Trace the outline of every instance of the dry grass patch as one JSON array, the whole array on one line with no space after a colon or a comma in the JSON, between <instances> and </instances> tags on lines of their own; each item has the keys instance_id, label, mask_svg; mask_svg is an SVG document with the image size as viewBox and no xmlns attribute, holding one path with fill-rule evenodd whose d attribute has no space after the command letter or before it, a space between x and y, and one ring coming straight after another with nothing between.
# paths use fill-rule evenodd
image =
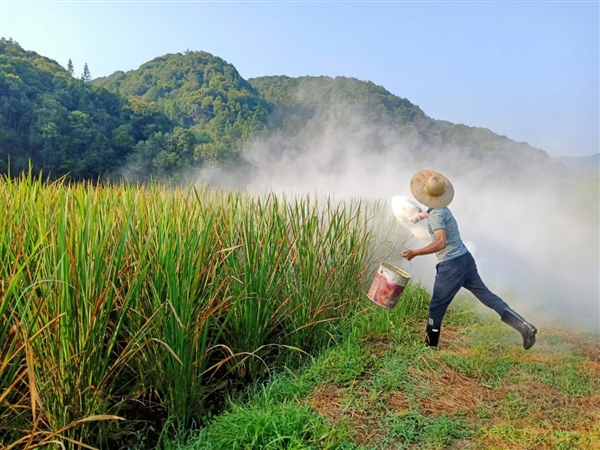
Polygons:
<instances>
[{"instance_id":1,"label":"dry grass patch","mask_svg":"<svg viewBox=\"0 0 600 450\"><path fill-rule=\"evenodd\" d=\"M596 394L594 395L580 400L582 408L584 409L584 413L586 417L596 421L597 426L600 427L600 394Z\"/></svg>"},{"instance_id":2,"label":"dry grass patch","mask_svg":"<svg viewBox=\"0 0 600 450\"><path fill-rule=\"evenodd\" d=\"M400 412L408 411L410 408L410 403L404 394L400 392L395 392L389 399L386 403L386 407L391 411Z\"/></svg>"},{"instance_id":3,"label":"dry grass patch","mask_svg":"<svg viewBox=\"0 0 600 450\"><path fill-rule=\"evenodd\" d=\"M536 352L525 353L520 351L520 348L518 354L511 355L512 359L514 359L516 363L526 362L543 364L548 366L555 365L559 364L566 359L567 355L562 354L540 353L542 352L534 353Z\"/></svg>"},{"instance_id":4,"label":"dry grass patch","mask_svg":"<svg viewBox=\"0 0 600 450\"><path fill-rule=\"evenodd\" d=\"M369 334L362 338L362 341L369 347L370 356L372 360L377 360L385 356L386 353L391 349L389 348L397 344L394 341L394 340L385 335Z\"/></svg>"},{"instance_id":5,"label":"dry grass patch","mask_svg":"<svg viewBox=\"0 0 600 450\"><path fill-rule=\"evenodd\" d=\"M584 358L588 359L592 362L596 362L596 369L600 371L600 344L591 342L574 342L573 345Z\"/></svg>"},{"instance_id":6,"label":"dry grass patch","mask_svg":"<svg viewBox=\"0 0 600 450\"><path fill-rule=\"evenodd\" d=\"M566 432L553 427L541 426L523 426L515 427L514 423L505 422L496 424L492 427L483 429L482 434L475 440L475 448L479 449L502 450L555 450L559 449L578 450L598 450L598 442L600 442L600 435L597 429L591 433L585 432Z\"/></svg>"},{"instance_id":7,"label":"dry grass patch","mask_svg":"<svg viewBox=\"0 0 600 450\"><path fill-rule=\"evenodd\" d=\"M441 348L439 349L445 351L460 352L469 351L470 349L466 346L468 337L463 328L450 326L442 328L442 330L439 347Z\"/></svg>"},{"instance_id":8,"label":"dry grass patch","mask_svg":"<svg viewBox=\"0 0 600 450\"><path fill-rule=\"evenodd\" d=\"M494 392L488 388L482 386L474 379L466 376L451 368L437 359L433 362L438 366L434 369L427 360L422 358L431 370L424 371L410 370L415 379L417 387L430 391L427 397L420 399L419 404L423 409L424 415L429 416L453 415L457 413L472 413L485 404L494 399Z\"/></svg>"},{"instance_id":9,"label":"dry grass patch","mask_svg":"<svg viewBox=\"0 0 600 450\"><path fill-rule=\"evenodd\" d=\"M313 393L309 396L308 401L309 406L315 411L325 416L331 425L338 425L344 416L346 417L351 416L342 403L347 398L346 393L342 392L346 389L337 386L333 383L326 383L326 384L318 386Z\"/></svg>"},{"instance_id":10,"label":"dry grass patch","mask_svg":"<svg viewBox=\"0 0 600 450\"><path fill-rule=\"evenodd\" d=\"M350 435L353 441L361 445L379 441L387 432L381 427L380 418L371 412L371 408L359 408L355 409L348 407L351 401L350 397L349 388L341 388L332 383L327 383L323 385L318 386L308 399L308 403L312 410L325 416L330 426L335 426L346 425L349 429ZM367 397L370 393L363 391L358 394L363 397Z\"/></svg>"},{"instance_id":11,"label":"dry grass patch","mask_svg":"<svg viewBox=\"0 0 600 450\"><path fill-rule=\"evenodd\" d=\"M475 448L474 444L470 441L463 439L453 439L452 443L447 447L447 450L468 450L475 449Z\"/></svg>"}]
</instances>

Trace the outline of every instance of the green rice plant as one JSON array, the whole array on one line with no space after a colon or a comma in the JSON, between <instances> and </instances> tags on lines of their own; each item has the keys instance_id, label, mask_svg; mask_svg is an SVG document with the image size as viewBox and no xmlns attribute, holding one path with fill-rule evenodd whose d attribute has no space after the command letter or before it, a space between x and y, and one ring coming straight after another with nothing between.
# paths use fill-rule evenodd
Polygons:
<instances>
[{"instance_id":1,"label":"green rice plant","mask_svg":"<svg viewBox=\"0 0 600 450\"><path fill-rule=\"evenodd\" d=\"M146 319L156 314L156 324L149 333L150 341L136 358L136 366L142 385L160 398L168 412L173 426L178 429L190 424L193 418L202 414L205 395L206 374L210 364L219 365L225 362L211 360L211 352L220 345L224 322L221 318L226 310L231 308L231 301L226 295L222 278L218 274L220 267L232 249L226 249L216 235L218 229L216 225L222 218L218 212L202 208L201 202L191 202L178 195L174 199L164 193L154 192L154 201L147 199L143 218L136 233L145 235L135 237L136 248L131 250L150 261L144 284L136 300L135 313Z\"/></svg>"},{"instance_id":2,"label":"green rice plant","mask_svg":"<svg viewBox=\"0 0 600 450\"><path fill-rule=\"evenodd\" d=\"M14 377L9 390L3 393L14 412L10 425L13 431L29 423L29 430L23 429L23 436L17 442L25 440L30 445L39 437L43 440L51 436L59 436L69 442L79 442L87 436L97 422L89 417L114 417L102 413L108 409L108 395L113 389L121 363L126 357L129 347L117 355L113 352L126 309L127 297L122 296L117 280L122 246L115 249L110 245L112 233L95 227L95 215L101 213L96 205L86 198L83 186L79 190L59 189L54 185L44 188L40 180L29 178L18 182L4 182L4 201L13 222L3 222L2 241L3 262L14 271L11 277L6 270L2 275L2 322L4 331L7 325L20 337L18 346L14 347L14 339L2 353L8 357L3 360L1 378ZM69 207L76 208L90 215L68 215ZM29 408L23 403L29 398Z\"/></svg>"},{"instance_id":3,"label":"green rice plant","mask_svg":"<svg viewBox=\"0 0 600 450\"><path fill-rule=\"evenodd\" d=\"M33 201L41 194L40 184L30 175L19 180L0 179L2 213L0 217L0 376L0 436L5 443L20 438L22 434L20 429L21 425L31 424L36 412L35 391L28 388L34 379L26 364L26 346L32 344L29 340L29 330L20 322L19 307L29 309L38 309L23 294L32 289L31 275L38 257L42 243L39 237L35 214L26 214L39 208Z\"/></svg>"},{"instance_id":4,"label":"green rice plant","mask_svg":"<svg viewBox=\"0 0 600 450\"><path fill-rule=\"evenodd\" d=\"M282 285L288 266L288 245L286 217L279 200L273 196L252 201L238 194L228 196L228 216L225 223L226 229L223 234L227 239L227 245L234 250L228 254L221 274L227 282L227 292L232 301L230 311L227 316L226 344L232 352L238 356L230 362L229 367L242 379L253 379L270 367L268 361L279 351L282 346L280 321L276 313L286 299Z\"/></svg>"},{"instance_id":5,"label":"green rice plant","mask_svg":"<svg viewBox=\"0 0 600 450\"><path fill-rule=\"evenodd\" d=\"M362 303L376 252L373 240L383 239L375 224L382 210L360 201L340 202L312 197L252 196L238 192L222 193L203 188L183 189L156 185L147 186L68 184L62 180L50 185L28 174L20 179L3 178L0 182L0 262L0 404L0 432L3 439L34 444L54 437L71 446L76 442L103 442L125 430L111 420L119 414L133 420L158 408L163 411L170 429L181 430L200 422L219 383L235 385L248 383L283 365L293 368L305 354L315 354L341 336L339 327L365 307ZM411 314L414 308L407 303L394 314Z\"/></svg>"},{"instance_id":6,"label":"green rice plant","mask_svg":"<svg viewBox=\"0 0 600 450\"><path fill-rule=\"evenodd\" d=\"M27 382L31 382L31 375L25 362L26 348L31 344L24 339L27 334L20 325L17 319L16 309L10 306L22 301L22 296L16 298L14 293L27 262L16 267L8 280L3 279L0 304L0 386L2 386L0 393L0 436L6 437L7 441L15 440L19 438L18 424L22 422L30 422L35 415L35 393L28 389ZM23 407L29 403L34 409Z\"/></svg>"},{"instance_id":7,"label":"green rice plant","mask_svg":"<svg viewBox=\"0 0 600 450\"><path fill-rule=\"evenodd\" d=\"M31 324L31 331L40 335L31 343L35 356L33 365L47 423L52 430L60 429L75 421L110 410L110 396L117 393L120 381L118 375L134 344L140 337L143 328L123 343L121 331L127 317L130 302L144 280L144 268L140 266L125 267L124 251L130 225L125 220L118 224L110 221L102 222L101 217L106 217L111 204L95 202L81 187L73 191L61 190L58 197L58 212L47 228L54 243L41 257L37 278L50 281L39 286L36 302L44 307L37 317L29 311L22 311L20 321ZM73 429L70 437L79 441L87 439L93 424ZM120 281L127 272L127 284Z\"/></svg>"},{"instance_id":8,"label":"green rice plant","mask_svg":"<svg viewBox=\"0 0 600 450\"><path fill-rule=\"evenodd\" d=\"M291 263L291 273L286 279L290 296L285 311L286 316L285 327L290 344L312 350L325 344L328 334L327 323L356 309L356 300L363 286L364 266L364 259L369 237L366 232L366 220L362 213L360 203L338 204L328 201L323 208L316 201L312 204L308 199L290 204L289 215L295 219L290 221L293 239L290 251Z\"/></svg>"}]
</instances>

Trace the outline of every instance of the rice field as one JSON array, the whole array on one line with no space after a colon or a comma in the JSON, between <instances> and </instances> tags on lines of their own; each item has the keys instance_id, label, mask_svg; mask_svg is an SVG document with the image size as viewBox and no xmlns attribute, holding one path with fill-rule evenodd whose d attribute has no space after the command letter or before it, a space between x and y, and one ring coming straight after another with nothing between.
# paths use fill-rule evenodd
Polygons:
<instances>
[{"instance_id":1,"label":"rice field","mask_svg":"<svg viewBox=\"0 0 600 450\"><path fill-rule=\"evenodd\" d=\"M409 237L383 211L388 205L310 197L253 196L240 192L221 192L202 187L137 186L47 183L30 175L16 179L0 178L0 442L7 448L121 448L152 433L163 435L201 426L226 393L268 376L271 372L288 370L335 341L337 330L346 319L360 313L376 263L399 250Z\"/></svg>"}]
</instances>

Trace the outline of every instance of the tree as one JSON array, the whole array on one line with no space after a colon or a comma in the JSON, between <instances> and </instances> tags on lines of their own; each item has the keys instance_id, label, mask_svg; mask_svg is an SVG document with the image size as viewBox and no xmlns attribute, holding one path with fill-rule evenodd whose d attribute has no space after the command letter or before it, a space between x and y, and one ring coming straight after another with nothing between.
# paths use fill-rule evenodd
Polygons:
<instances>
[{"instance_id":1,"label":"tree","mask_svg":"<svg viewBox=\"0 0 600 450\"><path fill-rule=\"evenodd\" d=\"M88 83L91 82L91 76L87 63L84 64L83 72L81 76L81 78L84 82Z\"/></svg>"},{"instance_id":2,"label":"tree","mask_svg":"<svg viewBox=\"0 0 600 450\"><path fill-rule=\"evenodd\" d=\"M71 59L68 60L67 69L68 71L71 76L73 76L74 70L73 64Z\"/></svg>"}]
</instances>

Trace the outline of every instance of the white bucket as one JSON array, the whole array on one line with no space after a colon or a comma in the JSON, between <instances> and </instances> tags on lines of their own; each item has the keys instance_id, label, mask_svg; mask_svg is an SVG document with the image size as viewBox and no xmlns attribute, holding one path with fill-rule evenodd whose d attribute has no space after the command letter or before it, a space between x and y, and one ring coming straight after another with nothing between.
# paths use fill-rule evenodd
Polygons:
<instances>
[{"instance_id":1,"label":"white bucket","mask_svg":"<svg viewBox=\"0 0 600 450\"><path fill-rule=\"evenodd\" d=\"M370 300L379 305L392 310L396 305L411 277L408 273L388 263L381 263L367 295Z\"/></svg>"}]
</instances>

